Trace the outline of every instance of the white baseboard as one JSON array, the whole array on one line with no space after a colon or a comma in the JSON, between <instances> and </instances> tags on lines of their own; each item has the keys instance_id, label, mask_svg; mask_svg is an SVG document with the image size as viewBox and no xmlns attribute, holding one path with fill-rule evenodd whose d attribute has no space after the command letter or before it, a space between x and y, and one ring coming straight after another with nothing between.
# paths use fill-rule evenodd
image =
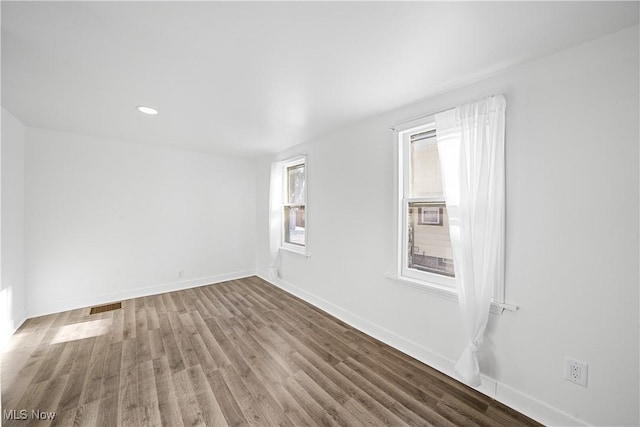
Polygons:
<instances>
[{"instance_id":1,"label":"white baseboard","mask_svg":"<svg viewBox=\"0 0 640 427\"><path fill-rule=\"evenodd\" d=\"M281 279L271 280L265 272L258 272L257 275L268 282L286 291L323 310L359 330L438 370L448 376L457 379L454 370L455 362L414 342L385 329L330 302L297 287ZM483 375L482 384L477 390L490 397L512 408L545 425L562 426L589 426L584 421L575 418L566 413L519 391L494 379Z\"/></svg>"},{"instance_id":2,"label":"white baseboard","mask_svg":"<svg viewBox=\"0 0 640 427\"><path fill-rule=\"evenodd\" d=\"M254 270L241 271L193 279L155 285L102 294L62 300L41 302L37 301L30 301L27 316L29 318L70 310L134 298L197 287L251 276L255 274Z\"/></svg>"},{"instance_id":3,"label":"white baseboard","mask_svg":"<svg viewBox=\"0 0 640 427\"><path fill-rule=\"evenodd\" d=\"M498 382L499 386L497 389L498 393L494 398L498 401L534 419L547 426L591 426L583 420L578 419L548 404L523 393L509 386Z\"/></svg>"}]
</instances>

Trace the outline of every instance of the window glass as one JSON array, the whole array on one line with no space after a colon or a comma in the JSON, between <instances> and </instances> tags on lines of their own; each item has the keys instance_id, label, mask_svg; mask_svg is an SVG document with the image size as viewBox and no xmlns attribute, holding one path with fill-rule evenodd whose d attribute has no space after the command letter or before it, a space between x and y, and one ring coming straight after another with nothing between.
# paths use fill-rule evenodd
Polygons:
<instances>
[{"instance_id":1,"label":"window glass","mask_svg":"<svg viewBox=\"0 0 640 427\"><path fill-rule=\"evenodd\" d=\"M304 246L305 244L305 207L303 206L296 207L290 206L284 206L284 236L285 242L297 245Z\"/></svg>"},{"instance_id":2,"label":"window glass","mask_svg":"<svg viewBox=\"0 0 640 427\"><path fill-rule=\"evenodd\" d=\"M411 168L410 173L410 197L442 197L443 191L439 158L435 135L435 131L428 131L415 134L411 136L410 147Z\"/></svg>"},{"instance_id":3,"label":"window glass","mask_svg":"<svg viewBox=\"0 0 640 427\"><path fill-rule=\"evenodd\" d=\"M306 163L304 159L300 159L289 162L284 165L284 180L283 184L285 195L285 199L283 205L283 220L282 224L283 230L282 237L284 245L294 250L300 250L304 248L306 244Z\"/></svg>"},{"instance_id":4,"label":"window glass","mask_svg":"<svg viewBox=\"0 0 640 427\"><path fill-rule=\"evenodd\" d=\"M288 194L289 199L288 202L292 204L297 203L304 203L305 197L305 165L303 164L298 165L287 168Z\"/></svg>"},{"instance_id":5,"label":"window glass","mask_svg":"<svg viewBox=\"0 0 640 427\"><path fill-rule=\"evenodd\" d=\"M408 241L407 268L454 277L453 258L448 225L447 209L444 203L432 203L410 202L408 209Z\"/></svg>"},{"instance_id":6,"label":"window glass","mask_svg":"<svg viewBox=\"0 0 640 427\"><path fill-rule=\"evenodd\" d=\"M404 195L401 208L402 228L404 236L400 262L402 274L411 278L446 286L456 286L451 278L455 276L447 210L444 198L439 155L434 125L424 125L407 131L401 135L402 157L407 160L404 164L402 191Z\"/></svg>"}]
</instances>

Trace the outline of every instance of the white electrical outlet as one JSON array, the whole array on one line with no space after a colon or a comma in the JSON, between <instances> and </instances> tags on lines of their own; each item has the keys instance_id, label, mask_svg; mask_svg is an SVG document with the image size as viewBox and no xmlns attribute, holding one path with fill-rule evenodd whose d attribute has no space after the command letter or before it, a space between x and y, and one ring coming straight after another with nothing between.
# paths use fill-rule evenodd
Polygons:
<instances>
[{"instance_id":1,"label":"white electrical outlet","mask_svg":"<svg viewBox=\"0 0 640 427\"><path fill-rule=\"evenodd\" d=\"M182 270L178 270L177 275L177 277L181 278L184 277L184 270L180 269Z\"/></svg>"},{"instance_id":2,"label":"white electrical outlet","mask_svg":"<svg viewBox=\"0 0 640 427\"><path fill-rule=\"evenodd\" d=\"M569 381L587 387L588 369L588 364L572 359L568 357L565 357L565 361L564 378Z\"/></svg>"}]
</instances>

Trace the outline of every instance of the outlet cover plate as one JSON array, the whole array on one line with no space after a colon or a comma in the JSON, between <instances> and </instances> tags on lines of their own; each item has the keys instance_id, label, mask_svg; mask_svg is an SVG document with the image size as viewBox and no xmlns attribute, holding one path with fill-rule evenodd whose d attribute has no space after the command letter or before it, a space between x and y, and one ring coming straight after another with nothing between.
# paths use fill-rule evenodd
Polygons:
<instances>
[{"instance_id":1,"label":"outlet cover plate","mask_svg":"<svg viewBox=\"0 0 640 427\"><path fill-rule=\"evenodd\" d=\"M565 379L571 382L587 387L588 371L588 364L569 357L565 357L564 376Z\"/></svg>"}]
</instances>

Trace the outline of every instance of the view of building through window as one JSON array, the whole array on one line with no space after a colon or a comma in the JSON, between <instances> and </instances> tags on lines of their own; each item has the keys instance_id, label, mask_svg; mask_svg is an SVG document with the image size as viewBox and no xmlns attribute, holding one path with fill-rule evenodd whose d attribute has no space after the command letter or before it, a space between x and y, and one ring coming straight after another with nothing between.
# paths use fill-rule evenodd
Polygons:
<instances>
[{"instance_id":1,"label":"view of building through window","mask_svg":"<svg viewBox=\"0 0 640 427\"><path fill-rule=\"evenodd\" d=\"M284 242L304 247L306 238L305 233L305 221L306 223L305 212L306 196L305 192L306 184L305 163L298 163L287 167L285 176L286 182L286 198L283 215L284 221Z\"/></svg>"},{"instance_id":2,"label":"view of building through window","mask_svg":"<svg viewBox=\"0 0 640 427\"><path fill-rule=\"evenodd\" d=\"M408 213L408 236L409 250L407 259L409 268L452 276L454 276L453 260L445 205L441 203L410 203Z\"/></svg>"},{"instance_id":3,"label":"view of building through window","mask_svg":"<svg viewBox=\"0 0 640 427\"><path fill-rule=\"evenodd\" d=\"M407 268L450 276L454 276L454 268L449 229L447 210L444 200L439 158L435 135L435 129L412 134L410 138L410 148L409 153L410 161L408 203L406 227L407 237Z\"/></svg>"}]
</instances>

